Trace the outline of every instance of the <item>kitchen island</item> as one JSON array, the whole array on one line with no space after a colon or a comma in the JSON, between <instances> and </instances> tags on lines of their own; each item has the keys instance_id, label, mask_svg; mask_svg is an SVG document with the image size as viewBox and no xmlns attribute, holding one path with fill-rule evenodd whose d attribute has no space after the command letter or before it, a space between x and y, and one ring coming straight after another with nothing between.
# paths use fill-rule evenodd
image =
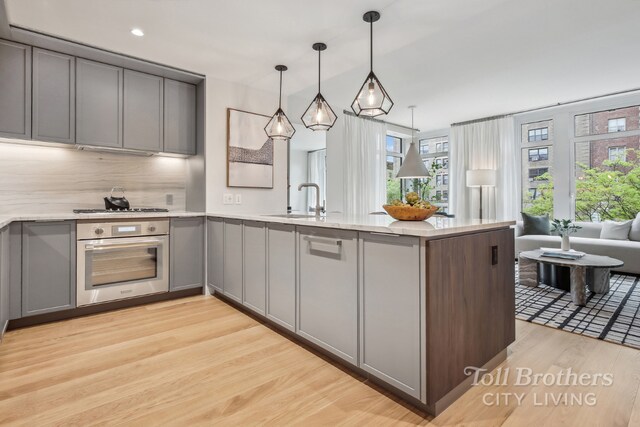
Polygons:
<instances>
[{"instance_id":1,"label":"kitchen island","mask_svg":"<svg viewBox=\"0 0 640 427\"><path fill-rule=\"evenodd\" d=\"M259 215L208 213L207 285L210 292L235 305L249 311L298 340L328 355L358 373L387 388L405 400L433 414L439 413L470 387L470 379L465 372L466 367L492 368L505 358L507 346L515 340L515 290L513 221L467 221L438 217L422 222L399 222L385 215L350 216L331 214L319 218L301 215Z\"/></svg>"}]
</instances>

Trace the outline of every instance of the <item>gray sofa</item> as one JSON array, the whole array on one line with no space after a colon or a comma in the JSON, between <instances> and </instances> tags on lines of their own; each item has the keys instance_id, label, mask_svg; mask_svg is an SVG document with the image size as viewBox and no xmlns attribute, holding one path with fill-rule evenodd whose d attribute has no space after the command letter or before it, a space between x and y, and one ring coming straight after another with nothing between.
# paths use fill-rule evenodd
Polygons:
<instances>
[{"instance_id":1,"label":"gray sofa","mask_svg":"<svg viewBox=\"0 0 640 427\"><path fill-rule=\"evenodd\" d=\"M620 260L624 262L624 266L616 269L617 271L639 275L640 273L640 241L600 239L600 233L602 225L598 223L589 223L577 222L575 223L583 228L571 235L570 240L572 249L585 252L591 254L609 256ZM543 247L560 248L561 242L561 238L556 235L547 236L545 235L522 235L523 229L522 222L517 222L515 229L515 241L516 259L519 252L537 249Z\"/></svg>"}]
</instances>

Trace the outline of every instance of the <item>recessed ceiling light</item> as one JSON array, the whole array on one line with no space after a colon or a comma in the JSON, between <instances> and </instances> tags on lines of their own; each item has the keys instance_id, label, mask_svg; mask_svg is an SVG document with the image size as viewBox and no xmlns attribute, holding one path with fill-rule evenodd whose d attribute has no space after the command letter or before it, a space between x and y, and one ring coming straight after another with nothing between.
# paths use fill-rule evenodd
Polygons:
<instances>
[{"instance_id":1,"label":"recessed ceiling light","mask_svg":"<svg viewBox=\"0 0 640 427\"><path fill-rule=\"evenodd\" d=\"M133 28L131 31L132 34L136 36L140 37L144 36L144 32L141 29L137 28Z\"/></svg>"}]
</instances>

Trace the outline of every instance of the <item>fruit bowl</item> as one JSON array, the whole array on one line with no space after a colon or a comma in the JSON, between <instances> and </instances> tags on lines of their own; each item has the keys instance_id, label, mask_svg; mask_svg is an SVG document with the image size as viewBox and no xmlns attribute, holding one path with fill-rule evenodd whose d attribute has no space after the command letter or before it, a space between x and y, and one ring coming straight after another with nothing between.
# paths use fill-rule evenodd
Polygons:
<instances>
[{"instance_id":1,"label":"fruit bowl","mask_svg":"<svg viewBox=\"0 0 640 427\"><path fill-rule=\"evenodd\" d=\"M431 217L437 212L439 208L433 205L426 209L409 206L383 205L383 207L388 214L395 219L401 221L423 221Z\"/></svg>"}]
</instances>

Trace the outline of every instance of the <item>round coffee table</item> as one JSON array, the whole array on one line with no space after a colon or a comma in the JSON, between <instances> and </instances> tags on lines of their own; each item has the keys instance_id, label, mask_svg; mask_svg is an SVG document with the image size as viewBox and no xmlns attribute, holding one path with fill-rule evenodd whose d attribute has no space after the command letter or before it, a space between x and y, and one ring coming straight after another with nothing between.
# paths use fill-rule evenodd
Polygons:
<instances>
[{"instance_id":1,"label":"round coffee table","mask_svg":"<svg viewBox=\"0 0 640 427\"><path fill-rule=\"evenodd\" d=\"M544 256L542 250L524 251L519 254L519 283L525 286L537 287L539 283L537 263L542 263L570 267L570 289L573 303L580 306L586 305L586 288L595 293L609 293L610 281L610 270L625 265L620 260L605 256L587 254L576 260L567 259Z\"/></svg>"}]
</instances>

